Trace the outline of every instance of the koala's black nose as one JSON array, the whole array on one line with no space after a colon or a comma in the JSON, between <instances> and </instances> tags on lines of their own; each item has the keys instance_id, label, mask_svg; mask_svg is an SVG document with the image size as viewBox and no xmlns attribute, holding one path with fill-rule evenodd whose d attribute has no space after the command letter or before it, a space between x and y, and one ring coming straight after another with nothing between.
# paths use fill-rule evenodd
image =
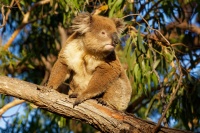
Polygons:
<instances>
[{"instance_id":1,"label":"koala's black nose","mask_svg":"<svg viewBox=\"0 0 200 133\"><path fill-rule=\"evenodd\" d=\"M112 33L112 38L113 42L112 45L115 46L119 43L120 43L120 41L116 32Z\"/></svg>"}]
</instances>

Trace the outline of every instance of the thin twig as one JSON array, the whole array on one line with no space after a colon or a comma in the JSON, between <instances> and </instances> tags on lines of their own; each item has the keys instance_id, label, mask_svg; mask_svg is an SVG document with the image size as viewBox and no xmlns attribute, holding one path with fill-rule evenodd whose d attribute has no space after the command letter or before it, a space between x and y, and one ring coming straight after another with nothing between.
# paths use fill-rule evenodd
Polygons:
<instances>
[{"instance_id":1,"label":"thin twig","mask_svg":"<svg viewBox=\"0 0 200 133\"><path fill-rule=\"evenodd\" d=\"M156 53L153 49L151 44L149 44L149 47L152 52L154 56L152 57L154 57L153 62L154 60L152 67L153 70L152 70L158 79L158 81L160 85L161 89L160 93L161 99L162 105L163 103L163 108L162 110L163 112L166 108L166 104L165 101L164 97L165 99L164 89L160 80L160 78L157 71L156 71L154 66L153 66L155 63L157 59ZM166 121L165 114L163 120L165 124L165 126L166 124L168 128L168 126ZM163 115L163 113L162 111L162 115Z\"/></svg>"},{"instance_id":2,"label":"thin twig","mask_svg":"<svg viewBox=\"0 0 200 133\"><path fill-rule=\"evenodd\" d=\"M152 67L153 71L158 79L158 82L161 84L160 78L157 71L155 70L156 68L155 69L154 65L156 62L157 58L156 53L153 49L151 44L150 43L149 47L152 52L154 56L153 57L153 62Z\"/></svg>"},{"instance_id":3,"label":"thin twig","mask_svg":"<svg viewBox=\"0 0 200 133\"><path fill-rule=\"evenodd\" d=\"M4 113L9 109L24 102L26 100L22 100L16 99L15 100L7 104L0 109L0 116L1 118L3 113Z\"/></svg>"},{"instance_id":4,"label":"thin twig","mask_svg":"<svg viewBox=\"0 0 200 133\"><path fill-rule=\"evenodd\" d=\"M176 97L177 91L178 91L181 84L182 79L183 75L181 68L181 65L178 59L176 57L176 60L178 64L179 71L180 75L180 77L178 81L178 83L173 94L172 95L168 104L166 108L158 122L156 126L153 131L153 133L157 133L157 132L159 129L162 121L165 116L173 101Z\"/></svg>"},{"instance_id":5,"label":"thin twig","mask_svg":"<svg viewBox=\"0 0 200 133\"><path fill-rule=\"evenodd\" d=\"M8 17L11 11L10 8L12 8L13 4L14 4L14 0L12 0L10 6L8 6L2 5L1 10L3 21L2 25L0 25L0 29L1 28L5 26L8 19ZM7 7L8 9L7 13L6 14L5 16L4 14L4 7Z\"/></svg>"},{"instance_id":6,"label":"thin twig","mask_svg":"<svg viewBox=\"0 0 200 133\"><path fill-rule=\"evenodd\" d=\"M173 47L174 46L183 46L187 48L188 48L190 47L182 43L175 43L170 45Z\"/></svg>"},{"instance_id":7,"label":"thin twig","mask_svg":"<svg viewBox=\"0 0 200 133\"><path fill-rule=\"evenodd\" d=\"M140 16L145 23L147 24L148 28L152 30L158 32L156 33L160 33L158 34L166 41L169 46L170 44L170 43L162 34L159 30L152 28L150 26L146 20L140 15L142 14L131 14L127 15L121 18L123 19L129 16Z\"/></svg>"},{"instance_id":8,"label":"thin twig","mask_svg":"<svg viewBox=\"0 0 200 133\"><path fill-rule=\"evenodd\" d=\"M160 90L161 101L163 105L162 114L162 116L166 108L165 97L164 89L162 84L164 83L161 83L160 78L157 71L156 72L155 67L152 66L153 71L156 76L158 79L158 81L160 85L161 91ZM152 52L154 56L152 57L154 58L153 60L154 62L153 63L154 65L157 59L156 53L153 49L151 44L150 43L149 47ZM168 126L166 121L165 114L163 120L165 124L166 125Z\"/></svg>"},{"instance_id":9,"label":"thin twig","mask_svg":"<svg viewBox=\"0 0 200 133\"><path fill-rule=\"evenodd\" d=\"M23 16L25 15L25 14L22 9L20 5L20 4L19 0L15 0L18 7Z\"/></svg>"},{"instance_id":10,"label":"thin twig","mask_svg":"<svg viewBox=\"0 0 200 133\"><path fill-rule=\"evenodd\" d=\"M4 14L4 4L1 8L1 10L3 21L2 25L0 25L0 28L4 27L6 23L6 19L4 18L6 18Z\"/></svg>"}]
</instances>

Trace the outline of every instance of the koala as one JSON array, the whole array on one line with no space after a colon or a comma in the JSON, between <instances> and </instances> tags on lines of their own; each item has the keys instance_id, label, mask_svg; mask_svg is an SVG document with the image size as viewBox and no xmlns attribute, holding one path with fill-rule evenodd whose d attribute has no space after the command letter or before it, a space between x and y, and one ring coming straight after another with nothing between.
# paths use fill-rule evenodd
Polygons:
<instances>
[{"instance_id":1,"label":"koala","mask_svg":"<svg viewBox=\"0 0 200 133\"><path fill-rule=\"evenodd\" d=\"M86 100L93 98L97 98L98 102L120 111L125 111L131 98L132 90L129 80L119 60L116 55L115 51L115 47L120 41L118 35L122 32L124 25L122 19L113 18L113 19L97 15L92 15L89 13L80 13L72 22L72 28L74 32L67 40L65 45L62 48L58 56L57 60L53 66L47 85L47 87L57 89L64 81L68 79L70 85L69 98L75 98L74 107Z\"/></svg>"}]
</instances>

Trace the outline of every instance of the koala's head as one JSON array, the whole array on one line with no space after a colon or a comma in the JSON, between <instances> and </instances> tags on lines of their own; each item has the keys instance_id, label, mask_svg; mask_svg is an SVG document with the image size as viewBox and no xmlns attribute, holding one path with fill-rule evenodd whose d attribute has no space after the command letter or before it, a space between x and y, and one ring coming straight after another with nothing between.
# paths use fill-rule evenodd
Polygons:
<instances>
[{"instance_id":1,"label":"koala's head","mask_svg":"<svg viewBox=\"0 0 200 133\"><path fill-rule=\"evenodd\" d=\"M116 19L118 18L113 19L97 15L92 15L88 13L81 13L73 20L73 24L72 26L73 30L79 33L83 40L84 47L88 53L99 56L104 56L104 57L111 53L113 51L114 51L115 46L120 42L118 35L123 31L124 25L123 21L120 19Z\"/></svg>"}]
</instances>

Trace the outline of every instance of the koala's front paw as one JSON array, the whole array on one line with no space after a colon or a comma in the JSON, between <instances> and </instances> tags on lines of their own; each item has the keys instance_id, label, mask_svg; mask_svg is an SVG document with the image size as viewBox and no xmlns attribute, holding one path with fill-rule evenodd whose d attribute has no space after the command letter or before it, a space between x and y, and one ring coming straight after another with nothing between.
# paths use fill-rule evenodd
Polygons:
<instances>
[{"instance_id":1,"label":"koala's front paw","mask_svg":"<svg viewBox=\"0 0 200 133\"><path fill-rule=\"evenodd\" d=\"M84 101L79 98L77 98L74 103L73 105L73 109L76 105L77 106Z\"/></svg>"},{"instance_id":2,"label":"koala's front paw","mask_svg":"<svg viewBox=\"0 0 200 133\"><path fill-rule=\"evenodd\" d=\"M99 98L97 99L98 103L99 103L105 106L107 105L107 103L104 99L103 101L103 98Z\"/></svg>"},{"instance_id":3,"label":"koala's front paw","mask_svg":"<svg viewBox=\"0 0 200 133\"><path fill-rule=\"evenodd\" d=\"M69 98L77 98L78 96L78 94L77 93L73 93L69 95Z\"/></svg>"}]
</instances>

